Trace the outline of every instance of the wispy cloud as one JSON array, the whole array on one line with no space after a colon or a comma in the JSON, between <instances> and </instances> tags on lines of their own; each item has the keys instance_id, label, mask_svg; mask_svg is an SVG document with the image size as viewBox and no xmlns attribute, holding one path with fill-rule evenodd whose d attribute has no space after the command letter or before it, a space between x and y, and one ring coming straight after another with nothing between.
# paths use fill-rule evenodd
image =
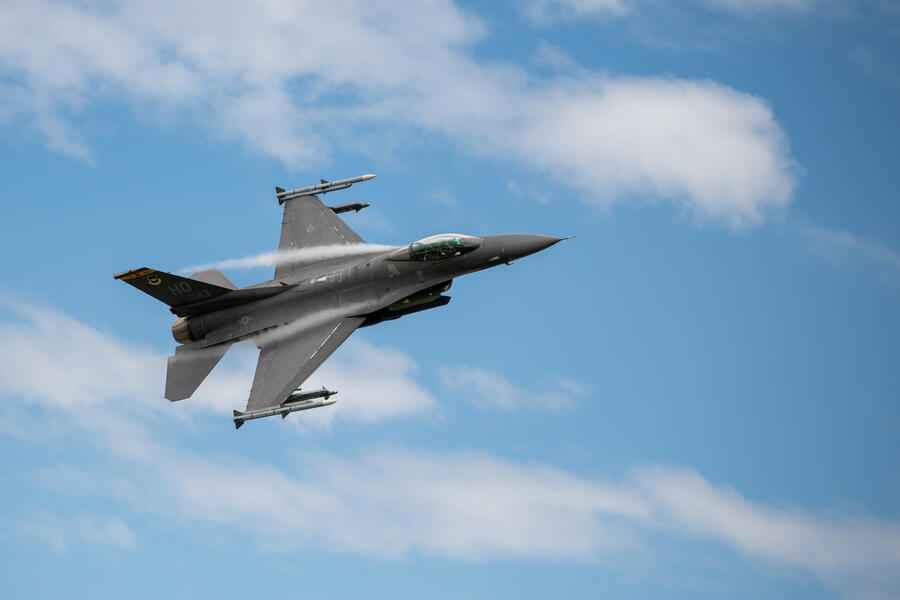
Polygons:
<instances>
[{"instance_id":1,"label":"wispy cloud","mask_svg":"<svg viewBox=\"0 0 900 600\"><path fill-rule=\"evenodd\" d=\"M710 8L748 14L757 13L806 13L824 5L835 4L834 0L705 0L705 4Z\"/></svg>"},{"instance_id":2,"label":"wispy cloud","mask_svg":"<svg viewBox=\"0 0 900 600\"><path fill-rule=\"evenodd\" d=\"M895 87L900 87L900 69L895 61L882 56L871 47L866 45L859 45L851 50L848 54L851 61L852 61L865 72L871 76L875 77ZM896 10L900 11L900 7Z\"/></svg>"},{"instance_id":3,"label":"wispy cloud","mask_svg":"<svg viewBox=\"0 0 900 600\"><path fill-rule=\"evenodd\" d=\"M49 401L57 407L81 409L108 402L111 397L132 397L137 404L143 404L158 391L161 398L165 359L145 348L125 342L59 312L16 302L0 295L0 390L26 401L45 404Z\"/></svg>"},{"instance_id":4,"label":"wispy cloud","mask_svg":"<svg viewBox=\"0 0 900 600\"><path fill-rule=\"evenodd\" d=\"M439 368L439 375L444 387L455 392L463 392L457 396L479 407L499 409L509 411L521 408L555 410L570 407L575 401L589 394L589 388L569 377L557 378L536 388L525 388L510 381L500 374L480 368L463 365Z\"/></svg>"},{"instance_id":5,"label":"wispy cloud","mask_svg":"<svg viewBox=\"0 0 900 600\"><path fill-rule=\"evenodd\" d=\"M606 19L623 16L629 13L635 0L530 0L521 4L524 13L528 18L537 23L545 23L562 20L574 20L587 18Z\"/></svg>"},{"instance_id":6,"label":"wispy cloud","mask_svg":"<svg viewBox=\"0 0 900 600\"><path fill-rule=\"evenodd\" d=\"M481 453L442 453L416 448L371 448L349 457L317 452L284 469L227 455L201 456L180 448L162 448L150 459L127 462L125 469L111 473L112 480L128 479L131 492L116 495L107 490L106 473L99 472L93 486L98 497L112 497L137 512L190 523L214 524L250 538L257 547L272 552L293 552L307 546L386 559L422 554L466 561L482 561L499 559L600 561L626 570L652 550L659 535L675 539L683 545L695 540L715 543L754 562L807 572L853 597L889 597L900 590L900 522L858 515L815 513L752 502L728 486L715 485L693 470L661 466L637 468L620 480L584 477L540 463L521 463ZM117 455L116 444L105 444L108 451ZM303 510L284 510L285 506L303 506Z\"/></svg>"},{"instance_id":7,"label":"wispy cloud","mask_svg":"<svg viewBox=\"0 0 900 600\"><path fill-rule=\"evenodd\" d=\"M807 251L819 256L839 267L860 267L872 269L879 273L885 282L894 287L900 287L900 252L877 241L862 239L846 231L835 231L813 227L806 227L800 230Z\"/></svg>"},{"instance_id":8,"label":"wispy cloud","mask_svg":"<svg viewBox=\"0 0 900 600\"><path fill-rule=\"evenodd\" d=\"M652 11L666 4L665 0L531 0L523 4L523 11L526 17L537 23L543 24L580 19L607 20L611 18L640 15L641 9ZM684 3L680 10L689 10L698 6L711 10L746 16L754 15L802 14L811 12L815 9L839 4L838 0L695 0L690 3Z\"/></svg>"},{"instance_id":9,"label":"wispy cloud","mask_svg":"<svg viewBox=\"0 0 900 600\"><path fill-rule=\"evenodd\" d=\"M434 397L418 380L420 368L417 362L407 354L397 349L383 346L377 346L363 339L356 339L349 342L342 352L327 361L310 379L307 387L311 389L323 386L337 387L340 391L339 402L326 411L312 411L308 419L296 419L296 423L302 426L307 423L329 425L337 420L361 421L370 423L390 418L418 414L428 414L436 409L437 403Z\"/></svg>"},{"instance_id":10,"label":"wispy cloud","mask_svg":"<svg viewBox=\"0 0 900 600\"><path fill-rule=\"evenodd\" d=\"M0 394L46 408L80 411L88 408L99 426L104 419L119 420L108 424L136 445L136 452L145 440L115 408L124 402L125 414L139 415L143 418L176 418L211 412L224 415L245 404L249 393L256 352L240 352L217 367L191 398L178 403L176 411L163 397L166 357L141 346L128 343L52 309L24 304L0 296ZM434 404L434 398L413 379L418 367L410 357L395 349L375 346L363 340L350 340L307 386L316 386L320 380L343 392L339 402L327 417L302 421L309 426L326 425L334 419L371 422L428 411ZM372 386L361 385L359 372L371 377ZM295 331L311 324L304 321L294 325Z\"/></svg>"},{"instance_id":11,"label":"wispy cloud","mask_svg":"<svg viewBox=\"0 0 900 600\"><path fill-rule=\"evenodd\" d=\"M538 44L531 58L531 63L536 66L545 68L553 72L570 73L577 72L580 68L575 60L562 49L547 42L542 40Z\"/></svg>"},{"instance_id":12,"label":"wispy cloud","mask_svg":"<svg viewBox=\"0 0 900 600\"><path fill-rule=\"evenodd\" d=\"M798 25L805 29L812 24L832 26L839 24L866 28L877 39L876 31L880 29L893 39L896 28L896 16L900 13L892 0L690 0L678 2L667 0L623 0L615 2L600 0L526 0L517 4L522 15L528 23L543 28L580 23L609 28L609 32L619 36L624 30L637 42L662 52L733 54L742 47L785 42L796 37ZM889 74L889 64L873 69Z\"/></svg>"},{"instance_id":13,"label":"wispy cloud","mask_svg":"<svg viewBox=\"0 0 900 600\"><path fill-rule=\"evenodd\" d=\"M20 535L28 539L49 545L53 550L61 552L84 543L93 544L128 550L134 549L139 545L136 536L124 521L118 517L104 517L83 513L65 517L43 510L32 510L12 524L11 528Z\"/></svg>"},{"instance_id":14,"label":"wispy cloud","mask_svg":"<svg viewBox=\"0 0 900 600\"><path fill-rule=\"evenodd\" d=\"M34 309L5 318L1 346L28 341L23 338L6 339L11 326L38 334L22 349L29 358L16 364L25 372L11 384L1 376L0 398L19 403L23 389L31 390L31 402L53 409L62 425L58 435L93 444L98 455L93 465L89 454L75 466L63 463L36 473L36 481L45 489L114 501L117 510L128 509L144 517L220 526L236 535L247 536L259 547L276 553L309 546L385 559L420 553L467 561L500 559L601 561L625 569L658 546L652 542L662 535L688 545L693 540L712 542L754 561L807 572L853 597L891 597L900 591L900 523L889 519L779 507L750 500L728 486L714 484L693 470L659 465L637 468L622 478L587 477L536 462L517 462L481 452L438 452L419 448L379 447L344 456L324 451L280 466L224 454L200 454L180 446L170 426L164 441L157 438L161 432L120 398L154 398L155 392L123 376L102 389L76 390L71 397L53 393L67 379L63 370L53 371L50 384L41 368L51 357L70 368L82 368L65 353L96 351L98 343L113 343L122 365L162 366L158 356L145 364L148 354L56 313ZM132 548L139 542L121 517L78 514L67 518L38 511L25 514L12 532L62 550L85 542ZM401 354L365 345L347 362L353 369L372 360L367 377L400 362L399 378L410 377L415 363ZM61 354L55 342L73 333L88 334L86 347L64 346ZM87 396L104 405L87 416L75 400ZM56 337L47 336L39 327L63 326ZM285 510L286 506L302 506L304 510ZM75 388L86 385L75 378Z\"/></svg>"},{"instance_id":15,"label":"wispy cloud","mask_svg":"<svg viewBox=\"0 0 900 600\"><path fill-rule=\"evenodd\" d=\"M659 77L622 77L568 67L568 73L542 78L510 63L484 63L473 58L472 45L487 35L486 25L448 0L409 5L386 2L299 3L250 5L232 0L211 5L200 0L152 2L108 2L94 8L39 0L5 2L0 21L0 71L16 92L6 113L31 117L56 149L81 157L85 148L65 115L85 113L95 101L112 97L130 102L138 113L178 115L208 124L210 130L294 166L322 163L334 146L376 153L356 132L363 128L389 132L401 126L445 135L478 156L516 163L581 192L583 201L608 207L618 202L670 202L701 220L734 228L754 226L789 204L796 184L787 140L768 105L761 99L709 81ZM616 12L626 4L613 0L574 3Z\"/></svg>"},{"instance_id":16,"label":"wispy cloud","mask_svg":"<svg viewBox=\"0 0 900 600\"><path fill-rule=\"evenodd\" d=\"M900 564L900 522L842 514L812 514L798 509L786 510L749 501L729 486L715 486L693 471L653 467L636 473L637 483L650 498L657 518L664 527L677 529L690 535L716 539L748 556L761 558L770 563L799 567L813 573L826 583L836 586L851 597L893 597L900 592L900 576L887 575L887 571L897 571Z\"/></svg>"}]
</instances>

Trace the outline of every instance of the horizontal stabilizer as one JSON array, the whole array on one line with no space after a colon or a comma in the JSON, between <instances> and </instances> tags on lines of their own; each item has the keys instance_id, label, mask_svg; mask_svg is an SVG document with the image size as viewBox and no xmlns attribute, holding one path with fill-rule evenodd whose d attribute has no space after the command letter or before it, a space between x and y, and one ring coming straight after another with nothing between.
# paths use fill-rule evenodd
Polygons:
<instances>
[{"instance_id":1,"label":"horizontal stabilizer","mask_svg":"<svg viewBox=\"0 0 900 600\"><path fill-rule=\"evenodd\" d=\"M113 278L127 282L141 291L172 307L196 303L223 295L232 291L233 287L229 288L199 280L191 279L149 268L143 267L116 274Z\"/></svg>"},{"instance_id":2,"label":"horizontal stabilizer","mask_svg":"<svg viewBox=\"0 0 900 600\"><path fill-rule=\"evenodd\" d=\"M175 354L169 357L166 382L165 397L172 402L190 397L226 353L231 344L219 344L204 348L194 345L177 346Z\"/></svg>"}]
</instances>

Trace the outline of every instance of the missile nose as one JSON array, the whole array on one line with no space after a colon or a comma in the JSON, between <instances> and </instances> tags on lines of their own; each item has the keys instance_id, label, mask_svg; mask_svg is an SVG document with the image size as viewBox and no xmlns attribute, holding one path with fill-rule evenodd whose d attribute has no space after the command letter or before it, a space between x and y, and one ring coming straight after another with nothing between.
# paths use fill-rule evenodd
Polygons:
<instances>
[{"instance_id":1,"label":"missile nose","mask_svg":"<svg viewBox=\"0 0 900 600\"><path fill-rule=\"evenodd\" d=\"M567 238L560 238L549 236L530 234L508 234L503 237L503 252L507 259L511 260L523 257L543 250Z\"/></svg>"}]
</instances>

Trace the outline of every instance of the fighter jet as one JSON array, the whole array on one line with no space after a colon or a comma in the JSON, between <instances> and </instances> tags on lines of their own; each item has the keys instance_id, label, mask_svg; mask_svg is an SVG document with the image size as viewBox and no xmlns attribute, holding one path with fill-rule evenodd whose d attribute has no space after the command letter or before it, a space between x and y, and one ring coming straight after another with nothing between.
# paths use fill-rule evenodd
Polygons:
<instances>
[{"instance_id":1,"label":"fighter jet","mask_svg":"<svg viewBox=\"0 0 900 600\"><path fill-rule=\"evenodd\" d=\"M234 343L252 339L260 351L246 410L233 412L234 427L240 428L246 421L330 405L336 392L326 389L301 392L299 386L357 329L448 304L451 297L444 295L456 277L504 264L547 248L566 238L524 234L476 236L449 233L434 235L391 250L372 250L337 214L361 210L369 204L356 203L329 207L318 197L376 177L370 174L287 191L276 187L276 198L284 208L279 250L273 279L239 289L216 269L203 270L187 277L144 267L117 273L114 277L167 304L177 317L170 330L178 346L168 360L165 396L170 402L189 398ZM297 260L303 253L318 260Z\"/></svg>"}]
</instances>

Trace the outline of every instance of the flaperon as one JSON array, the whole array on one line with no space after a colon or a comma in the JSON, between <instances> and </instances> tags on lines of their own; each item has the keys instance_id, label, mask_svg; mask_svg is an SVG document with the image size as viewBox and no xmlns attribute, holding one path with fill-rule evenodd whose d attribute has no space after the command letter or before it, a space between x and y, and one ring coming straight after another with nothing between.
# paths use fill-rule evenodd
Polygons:
<instances>
[{"instance_id":1,"label":"flaperon","mask_svg":"<svg viewBox=\"0 0 900 600\"><path fill-rule=\"evenodd\" d=\"M471 236L452 233L430 236L403 247L385 251L382 247L367 249L363 240L336 214L369 206L357 203L329 208L315 195L343 189L372 178L374 174L287 191L275 188L284 213L278 257L273 280L238 289L217 269L203 270L188 278L149 268L132 269L114 276L169 305L177 318L171 332L179 345L168 361L165 397L173 401L189 398L234 342L252 339L261 351L245 412L234 411L234 425L239 428L245 421L333 404L330 390L299 392L298 387L358 328L447 304L451 298L444 295L455 277L491 267L543 250L565 238L523 234Z\"/></svg>"}]
</instances>

